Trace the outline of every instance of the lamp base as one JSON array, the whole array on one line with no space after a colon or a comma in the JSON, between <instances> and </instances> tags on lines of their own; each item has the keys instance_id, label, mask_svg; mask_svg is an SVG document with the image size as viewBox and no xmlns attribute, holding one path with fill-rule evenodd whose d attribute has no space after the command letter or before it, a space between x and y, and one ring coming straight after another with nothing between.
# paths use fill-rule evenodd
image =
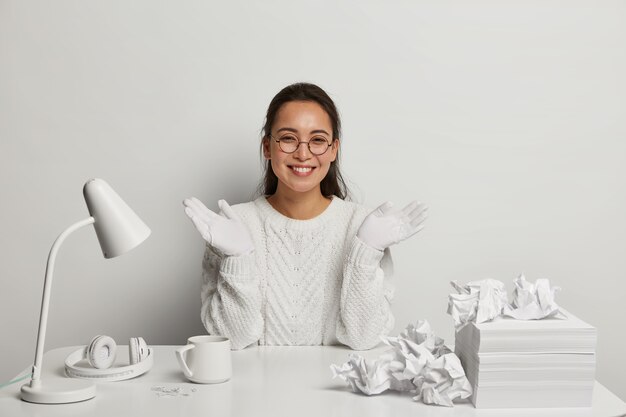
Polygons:
<instances>
[{"instance_id":1,"label":"lamp base","mask_svg":"<svg viewBox=\"0 0 626 417\"><path fill-rule=\"evenodd\" d=\"M65 378L67 379L56 379L52 385L42 381L38 387L34 388L29 385L31 384L26 384L21 387L21 399L27 402L45 404L57 404L78 402L88 400L95 397L96 393L96 387L93 382L84 380Z\"/></svg>"}]
</instances>

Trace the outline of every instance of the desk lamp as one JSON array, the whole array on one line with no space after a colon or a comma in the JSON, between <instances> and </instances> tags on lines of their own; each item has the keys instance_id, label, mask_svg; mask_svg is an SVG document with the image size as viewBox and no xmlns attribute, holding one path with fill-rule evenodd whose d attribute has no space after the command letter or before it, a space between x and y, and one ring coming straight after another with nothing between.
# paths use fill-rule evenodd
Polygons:
<instances>
[{"instance_id":1,"label":"desk lamp","mask_svg":"<svg viewBox=\"0 0 626 417\"><path fill-rule=\"evenodd\" d=\"M97 389L92 381L70 378L60 379L55 378L52 382L41 381L42 360L46 330L50 296L50 291L55 259L60 246L67 236L73 232L85 226L93 224L105 259L112 258L129 251L144 241L150 234L150 230L135 213L106 182L100 179L91 179L84 185L83 192L88 209L90 217L72 225L62 232L54 242L50 251L46 269L34 364L32 370L32 376L30 382L21 387L21 399L28 402L51 404L79 402L93 398Z\"/></svg>"}]
</instances>

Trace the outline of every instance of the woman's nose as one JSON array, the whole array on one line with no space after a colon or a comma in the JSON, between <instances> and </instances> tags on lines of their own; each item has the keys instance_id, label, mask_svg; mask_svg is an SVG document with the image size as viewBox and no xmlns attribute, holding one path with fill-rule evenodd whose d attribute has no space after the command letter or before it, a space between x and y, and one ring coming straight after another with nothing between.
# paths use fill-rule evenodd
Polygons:
<instances>
[{"instance_id":1,"label":"woman's nose","mask_svg":"<svg viewBox=\"0 0 626 417\"><path fill-rule=\"evenodd\" d=\"M308 147L308 142L300 142L296 151L295 154L296 157L301 160L309 159L311 156L311 154Z\"/></svg>"}]
</instances>

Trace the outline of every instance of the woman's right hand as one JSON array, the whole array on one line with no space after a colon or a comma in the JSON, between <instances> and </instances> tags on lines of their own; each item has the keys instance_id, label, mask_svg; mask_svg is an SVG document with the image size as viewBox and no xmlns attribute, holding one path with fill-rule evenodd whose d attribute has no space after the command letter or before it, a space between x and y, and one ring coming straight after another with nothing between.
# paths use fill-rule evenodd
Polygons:
<instances>
[{"instance_id":1,"label":"woman's right hand","mask_svg":"<svg viewBox=\"0 0 626 417\"><path fill-rule=\"evenodd\" d=\"M240 218L228 204L225 200L219 200L218 205L222 213L217 214L206 207L201 201L194 197L183 200L185 208L185 212L201 235L210 245L228 256L238 256L247 254L253 252L254 246L250 235L246 227Z\"/></svg>"}]
</instances>

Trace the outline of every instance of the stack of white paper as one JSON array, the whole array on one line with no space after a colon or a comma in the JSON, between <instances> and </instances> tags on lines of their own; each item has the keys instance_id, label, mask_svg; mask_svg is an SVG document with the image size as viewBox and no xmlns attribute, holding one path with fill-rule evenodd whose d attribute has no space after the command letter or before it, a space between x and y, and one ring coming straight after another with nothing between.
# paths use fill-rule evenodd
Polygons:
<instances>
[{"instance_id":1,"label":"stack of white paper","mask_svg":"<svg viewBox=\"0 0 626 417\"><path fill-rule=\"evenodd\" d=\"M456 332L455 352L460 359L468 379L472 385L473 393L471 400L477 408L540 407L590 407L595 376L596 329L561 308L565 319L549 318L538 320L518 320L500 315L490 322L478 323L470 322Z\"/></svg>"}]
</instances>

